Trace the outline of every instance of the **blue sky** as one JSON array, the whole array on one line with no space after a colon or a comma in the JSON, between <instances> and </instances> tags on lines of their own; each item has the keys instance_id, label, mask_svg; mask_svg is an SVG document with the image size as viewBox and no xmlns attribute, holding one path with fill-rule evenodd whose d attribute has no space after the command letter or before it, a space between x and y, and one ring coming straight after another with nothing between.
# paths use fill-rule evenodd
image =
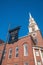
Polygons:
<instances>
[{"instance_id":1,"label":"blue sky","mask_svg":"<svg viewBox=\"0 0 43 65\"><path fill-rule=\"evenodd\" d=\"M43 0L0 0L0 39L4 40L5 42L6 40L6 38L8 30L9 24L11 24L10 27L10 29L14 28L18 26L21 26L19 34L19 38L20 37L24 36L28 34L28 27L29 23L28 18L29 20L29 14L28 16L29 12L30 12L36 21L36 22L38 25L41 31L41 32L43 36Z\"/></svg>"}]
</instances>

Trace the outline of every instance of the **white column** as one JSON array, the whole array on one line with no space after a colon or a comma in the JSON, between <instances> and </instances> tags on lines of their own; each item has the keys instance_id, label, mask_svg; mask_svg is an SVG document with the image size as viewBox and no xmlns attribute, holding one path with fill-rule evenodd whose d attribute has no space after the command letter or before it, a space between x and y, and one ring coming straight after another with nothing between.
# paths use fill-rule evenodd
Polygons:
<instances>
[{"instance_id":1,"label":"white column","mask_svg":"<svg viewBox=\"0 0 43 65\"><path fill-rule=\"evenodd\" d=\"M35 51L33 47L33 52L35 63L35 65L37 65L36 56L35 55Z\"/></svg>"},{"instance_id":2,"label":"white column","mask_svg":"<svg viewBox=\"0 0 43 65\"><path fill-rule=\"evenodd\" d=\"M43 64L43 61L41 49L39 49L40 55L40 56Z\"/></svg>"}]
</instances>

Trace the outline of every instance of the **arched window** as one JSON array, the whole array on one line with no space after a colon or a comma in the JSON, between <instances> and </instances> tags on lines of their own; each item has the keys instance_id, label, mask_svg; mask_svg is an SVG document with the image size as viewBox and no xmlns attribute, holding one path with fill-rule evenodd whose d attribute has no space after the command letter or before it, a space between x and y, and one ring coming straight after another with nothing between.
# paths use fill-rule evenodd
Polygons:
<instances>
[{"instance_id":1,"label":"arched window","mask_svg":"<svg viewBox=\"0 0 43 65\"><path fill-rule=\"evenodd\" d=\"M28 45L26 44L22 45L24 46L24 56L28 56Z\"/></svg>"},{"instance_id":2,"label":"arched window","mask_svg":"<svg viewBox=\"0 0 43 65\"><path fill-rule=\"evenodd\" d=\"M17 58L19 54L18 49L19 51L18 45L15 49L15 55Z\"/></svg>"},{"instance_id":3,"label":"arched window","mask_svg":"<svg viewBox=\"0 0 43 65\"><path fill-rule=\"evenodd\" d=\"M38 43L38 39L36 38L34 38L34 42L37 44Z\"/></svg>"},{"instance_id":4,"label":"arched window","mask_svg":"<svg viewBox=\"0 0 43 65\"><path fill-rule=\"evenodd\" d=\"M9 51L9 58L13 57L12 56L12 48L10 48Z\"/></svg>"}]
</instances>

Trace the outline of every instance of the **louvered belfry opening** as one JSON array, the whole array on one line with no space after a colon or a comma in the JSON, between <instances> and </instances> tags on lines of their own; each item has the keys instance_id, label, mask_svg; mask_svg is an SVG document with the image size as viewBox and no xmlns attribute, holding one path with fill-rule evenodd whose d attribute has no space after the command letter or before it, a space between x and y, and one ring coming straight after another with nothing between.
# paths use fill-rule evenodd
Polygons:
<instances>
[{"instance_id":1,"label":"louvered belfry opening","mask_svg":"<svg viewBox=\"0 0 43 65\"><path fill-rule=\"evenodd\" d=\"M11 30L9 30L9 39L8 43L10 44L15 42L18 41L18 37L20 26L17 27Z\"/></svg>"}]
</instances>

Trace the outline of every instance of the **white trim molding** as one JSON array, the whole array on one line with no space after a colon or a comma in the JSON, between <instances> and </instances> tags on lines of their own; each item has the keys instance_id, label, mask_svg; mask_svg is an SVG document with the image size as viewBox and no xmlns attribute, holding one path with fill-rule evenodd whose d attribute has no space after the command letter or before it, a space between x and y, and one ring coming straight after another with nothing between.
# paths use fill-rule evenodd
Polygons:
<instances>
[{"instance_id":1,"label":"white trim molding","mask_svg":"<svg viewBox=\"0 0 43 65\"><path fill-rule=\"evenodd\" d=\"M35 51L33 47L33 52L35 63L35 65L37 65L37 59L36 61Z\"/></svg>"},{"instance_id":2,"label":"white trim molding","mask_svg":"<svg viewBox=\"0 0 43 65\"><path fill-rule=\"evenodd\" d=\"M41 60L43 64L42 52L41 51L43 50L39 49Z\"/></svg>"}]
</instances>

